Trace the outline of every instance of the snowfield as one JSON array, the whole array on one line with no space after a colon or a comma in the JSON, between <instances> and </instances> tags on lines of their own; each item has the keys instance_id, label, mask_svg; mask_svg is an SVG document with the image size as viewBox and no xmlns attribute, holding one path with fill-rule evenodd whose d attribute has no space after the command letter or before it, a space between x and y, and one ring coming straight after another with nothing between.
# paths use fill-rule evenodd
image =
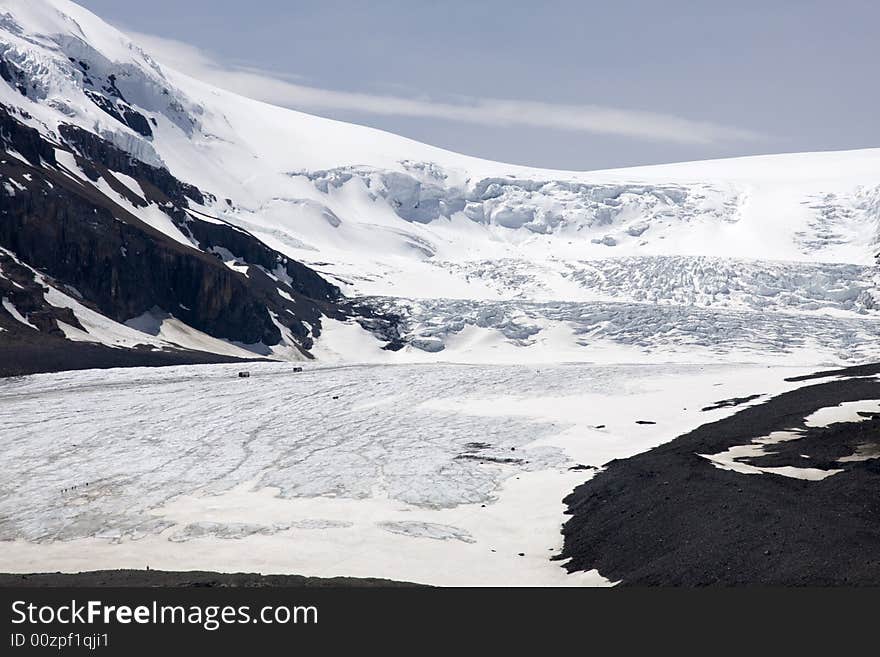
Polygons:
<instances>
[{"instance_id":1,"label":"snowfield","mask_svg":"<svg viewBox=\"0 0 880 657\"><path fill-rule=\"evenodd\" d=\"M591 172L543 170L463 156L370 128L333 121L243 98L180 74L91 13L67 0L0 0L0 61L30 83L24 92L0 79L0 104L56 146L64 123L76 125L205 193L184 210L200 220L244 228L269 247L314 269L355 300L400 319L401 350L355 322L321 317L321 334L307 355L291 345L236 344L196 330L175 316L176 308L156 308L113 322L74 290L32 270L52 306L70 309L82 327L60 326L67 339L158 350L178 346L226 355L306 361L298 374L290 362L73 372L0 380L0 573L140 567L378 577L445 585L609 585L597 571L568 575L551 557L562 548L563 498L611 460L638 454L742 407L699 410L722 400L757 395L752 404L797 387L784 377L880 358L880 150L774 155ZM128 175L88 176L70 151L56 149L61 172L177 242L200 249ZM241 253L213 247L205 251L242 276L257 273ZM33 329L25 312L3 295L0 311ZM4 182L0 194L19 195L24 187ZM288 274L265 270L271 289ZM722 466L737 455L712 454Z\"/></svg>"},{"instance_id":2,"label":"snowfield","mask_svg":"<svg viewBox=\"0 0 880 657\"><path fill-rule=\"evenodd\" d=\"M0 572L73 571L101 568L157 568L386 577L434 584L593 585L608 583L596 572L569 575L549 558L561 549L562 498L609 460L634 455L698 425L730 414L737 409L699 410L721 399L760 393L762 398L798 386L781 380L806 369L732 365L550 365L544 366L430 365L311 367L297 374L286 364L252 364L250 378L239 379L234 365L94 371L40 375L0 381L0 433L4 438L0 475Z\"/></svg>"},{"instance_id":3,"label":"snowfield","mask_svg":"<svg viewBox=\"0 0 880 657\"><path fill-rule=\"evenodd\" d=\"M84 9L66 0L0 0L0 54L33 84L25 98L12 85L0 84L0 103L27 111L27 124L53 135L64 122L95 132L143 161L161 166L206 193L205 206L191 206L201 219L242 226L273 248L318 270L348 295L397 299L407 309L415 360L431 360L439 350L451 348L444 336L490 331L480 339L504 341L503 351L516 346L523 361L548 359L532 352L530 337L542 323L555 329L542 340L558 342L565 360L604 360L605 344L635 344L651 351L696 347L696 353L737 354L748 360L796 354L799 362L854 362L875 355L878 282L873 260L880 246L880 150L773 155L590 172L557 171L510 165L456 154L374 129L338 122L251 100L184 76ZM241 353L242 345L218 344L174 322L174 308L156 308L153 316L169 315L167 326L156 328L157 321L140 322L145 344L175 343L221 353ZM190 242L155 205L141 206L85 175L69 157L68 171L85 185L96 185L134 215L177 240ZM117 114L136 110L149 125L140 132L106 112L94 95L109 90ZM91 339L112 345L129 327L90 331ZM347 353L353 336L342 330L343 342L319 347L323 354ZM246 274L248 264L238 253L218 253L229 267ZM502 325L473 310L485 301L506 303L489 307ZM520 331L514 301L522 314L541 319ZM622 329L617 318L645 326ZM280 348L271 357L285 359L293 352ZM135 198L144 193L130 180Z\"/></svg>"}]
</instances>

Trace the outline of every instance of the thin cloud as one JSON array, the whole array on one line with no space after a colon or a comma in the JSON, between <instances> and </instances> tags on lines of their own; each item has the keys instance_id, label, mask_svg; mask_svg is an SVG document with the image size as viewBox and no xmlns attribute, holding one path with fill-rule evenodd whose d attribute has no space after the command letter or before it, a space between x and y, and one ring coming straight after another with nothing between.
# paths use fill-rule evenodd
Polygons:
<instances>
[{"instance_id":1,"label":"thin cloud","mask_svg":"<svg viewBox=\"0 0 880 657\"><path fill-rule=\"evenodd\" d=\"M707 144L758 139L760 135L753 131L665 114L622 109L597 105L577 105L489 98L462 97L456 103L390 95L332 90L298 83L299 77L268 72L251 67L233 66L220 62L205 51L185 43L161 37L128 31L129 35L158 61L196 78L242 95L273 104L306 111L341 110L366 114L438 119L491 126L523 126L610 135L687 144Z\"/></svg>"}]
</instances>

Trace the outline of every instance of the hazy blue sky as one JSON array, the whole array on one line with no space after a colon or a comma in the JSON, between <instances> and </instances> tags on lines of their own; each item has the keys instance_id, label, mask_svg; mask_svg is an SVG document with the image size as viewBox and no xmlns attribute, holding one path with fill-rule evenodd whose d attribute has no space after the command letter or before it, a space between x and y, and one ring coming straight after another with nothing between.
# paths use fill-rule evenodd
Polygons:
<instances>
[{"instance_id":1,"label":"hazy blue sky","mask_svg":"<svg viewBox=\"0 0 880 657\"><path fill-rule=\"evenodd\" d=\"M498 160L559 168L586 169L769 152L854 148L880 145L880 85L876 74L880 57L880 2L870 0L757 2L603 1L460 2L291 0L152 0L145 2L78 0L119 28L189 43L202 53L183 51L171 64L255 95L318 114L374 126L457 151ZM165 42L167 57L175 55L175 44ZM273 84L272 77L282 78L287 84Z\"/></svg>"}]
</instances>

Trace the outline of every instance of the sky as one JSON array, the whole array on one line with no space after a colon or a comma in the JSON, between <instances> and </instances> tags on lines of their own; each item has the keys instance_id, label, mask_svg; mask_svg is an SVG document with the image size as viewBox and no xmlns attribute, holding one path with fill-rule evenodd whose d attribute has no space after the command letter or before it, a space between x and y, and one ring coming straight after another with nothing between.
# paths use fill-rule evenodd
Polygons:
<instances>
[{"instance_id":1,"label":"sky","mask_svg":"<svg viewBox=\"0 0 880 657\"><path fill-rule=\"evenodd\" d=\"M880 147L880 90L875 73L880 57L880 2L859 0L694 1L478 1L374 0L367 2L336 0L151 0L147 2L77 1L135 38L161 62L232 91L299 110L375 127L458 152L494 160L552 168L583 170L766 153Z\"/></svg>"}]
</instances>

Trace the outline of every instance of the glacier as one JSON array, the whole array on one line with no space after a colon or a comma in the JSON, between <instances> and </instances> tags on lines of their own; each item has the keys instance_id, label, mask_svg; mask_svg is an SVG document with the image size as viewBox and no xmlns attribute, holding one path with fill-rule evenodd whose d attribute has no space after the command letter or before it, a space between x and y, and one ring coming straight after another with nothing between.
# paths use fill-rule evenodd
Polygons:
<instances>
[{"instance_id":1,"label":"glacier","mask_svg":"<svg viewBox=\"0 0 880 657\"><path fill-rule=\"evenodd\" d=\"M735 408L699 409L714 401L753 392L773 394L800 386L781 377L805 373L808 368L754 365L633 365L545 364L532 366L435 364L307 366L299 373L286 363L251 364L249 379L237 378L238 365L119 369L47 374L0 380L0 433L4 438L0 484L0 570L14 572L132 567L293 572L315 575L378 576L437 584L607 585L598 572L570 576L548 559L561 549L562 497L609 461L641 452L701 423L730 415Z\"/></svg>"},{"instance_id":2,"label":"glacier","mask_svg":"<svg viewBox=\"0 0 880 657\"><path fill-rule=\"evenodd\" d=\"M175 70L84 9L66 0L3 0L2 59L31 84L23 93L10 84L0 85L0 103L26 111L29 124L52 136L65 122L92 130L140 160L160 166L204 192L204 204L191 207L203 219L243 227L273 248L318 270L351 297L397 299L408 316L428 300L451 299L456 303L433 303L434 319L416 314L407 320L411 327L433 322L449 326L415 331L407 351L443 352L442 338L464 325L490 329L527 351L531 343L522 331L484 318L511 314L510 303L522 303L525 314L539 314L536 304L550 304L546 321L574 323L569 347L580 347L580 360L592 360L591 343L627 341L666 348L664 322L675 321L684 335L694 328L690 343L738 353L744 340L738 313L761 313L756 319L774 338L754 343L750 353L797 351L806 340L791 328L801 313L814 313L816 362L855 361L871 352L877 283L874 271L880 226L879 150L762 156L592 172L551 171L486 161L445 151L380 131L267 105L193 80ZM614 322L599 319L607 312L647 323L642 336L622 337ZM177 239L186 239L158 221L155 206L130 210ZM501 303L477 319L459 301L478 306L484 302ZM142 116L150 131L126 124L125 110ZM116 117L94 101L97 91L108 97ZM701 330L710 316L718 318L719 331ZM230 267L249 264L227 252Z\"/></svg>"},{"instance_id":3,"label":"glacier","mask_svg":"<svg viewBox=\"0 0 880 657\"><path fill-rule=\"evenodd\" d=\"M182 75L88 11L67 0L0 0L0 106L58 146L72 125L202 191L185 211L210 224L244 230L275 251L312 268L356 303L396 320L395 350L368 317L340 318L327 310L308 355L291 348L233 342L193 329L166 307L115 320L97 312L87 298L17 259L13 248L0 247L0 256L27 268L51 307L71 313L59 326L67 340L130 348L188 348L233 357L265 356L280 362L56 373L0 380L0 570L14 572L130 567L159 567L387 577L439 584L610 584L599 572L567 574L548 558L560 552L564 496L614 459L630 457L736 411L717 402L742 397L747 405L805 384L785 379L829 366L875 361L880 353L880 149L770 155L588 172L537 169L468 157L391 134L254 101ZM66 175L187 248L200 248L130 176L90 177L71 152L55 149ZM223 245L203 249L241 277L260 272L287 299L285 268L270 269ZM27 311L3 297L0 312L30 327ZM23 192L22 180L9 176L0 189L7 198ZM0 281L14 282L0 260Z\"/></svg>"}]
</instances>

